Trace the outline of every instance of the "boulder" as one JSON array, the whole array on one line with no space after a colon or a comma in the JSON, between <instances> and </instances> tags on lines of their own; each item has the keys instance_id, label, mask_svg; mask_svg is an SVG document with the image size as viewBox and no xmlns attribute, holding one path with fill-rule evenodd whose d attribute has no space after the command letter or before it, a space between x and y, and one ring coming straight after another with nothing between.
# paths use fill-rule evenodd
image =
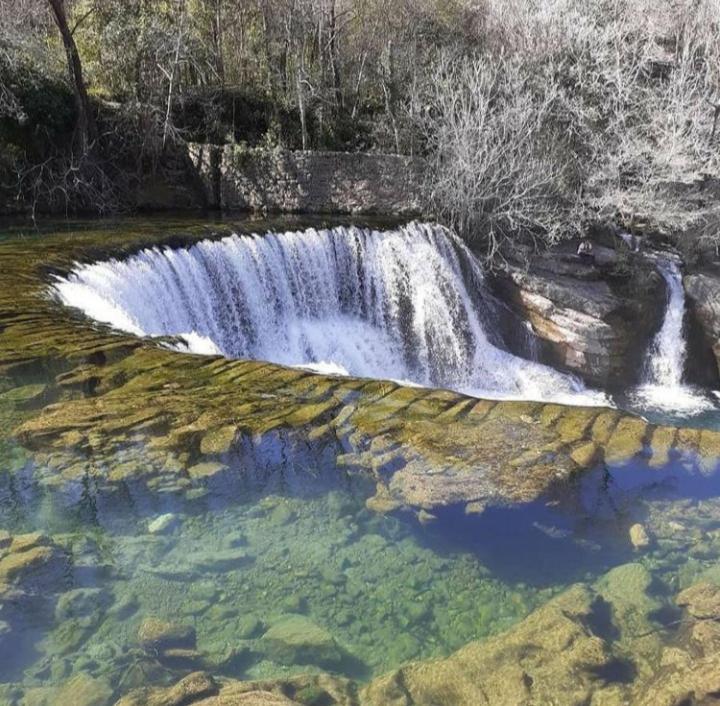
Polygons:
<instances>
[{"instance_id":1,"label":"boulder","mask_svg":"<svg viewBox=\"0 0 720 706\"><path fill-rule=\"evenodd\" d=\"M196 633L193 627L171 622L155 617L149 617L142 622L138 631L138 642L143 649L154 652L172 649L194 649L196 645Z\"/></svg>"}]
</instances>

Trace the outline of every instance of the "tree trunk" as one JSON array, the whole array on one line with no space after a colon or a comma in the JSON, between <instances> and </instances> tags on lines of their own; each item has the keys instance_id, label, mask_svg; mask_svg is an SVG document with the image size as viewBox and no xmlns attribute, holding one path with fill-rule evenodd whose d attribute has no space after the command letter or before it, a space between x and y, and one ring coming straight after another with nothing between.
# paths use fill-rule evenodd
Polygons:
<instances>
[{"instance_id":1,"label":"tree trunk","mask_svg":"<svg viewBox=\"0 0 720 706\"><path fill-rule=\"evenodd\" d=\"M225 72L223 52L223 28L221 0L215 0L214 15L212 24L213 46L215 69L223 91L225 87Z\"/></svg>"},{"instance_id":2,"label":"tree trunk","mask_svg":"<svg viewBox=\"0 0 720 706\"><path fill-rule=\"evenodd\" d=\"M94 116L91 110L90 104L82 73L82 67L78 51L67 21L64 0L48 0L54 15L55 21L61 35L66 54L70 79L73 85L77 112L77 128L82 154L88 154L98 141L98 132Z\"/></svg>"},{"instance_id":3,"label":"tree trunk","mask_svg":"<svg viewBox=\"0 0 720 706\"><path fill-rule=\"evenodd\" d=\"M302 71L301 67L298 66L296 76L296 86L299 114L300 112L302 150L308 150L308 140L306 116L305 108L304 91Z\"/></svg>"},{"instance_id":4,"label":"tree trunk","mask_svg":"<svg viewBox=\"0 0 720 706\"><path fill-rule=\"evenodd\" d=\"M331 68L332 72L333 88L335 98L336 106L339 112L342 113L344 109L344 98L340 73L337 40L336 5L335 0L331 0L330 7L330 33L329 48Z\"/></svg>"}]
</instances>

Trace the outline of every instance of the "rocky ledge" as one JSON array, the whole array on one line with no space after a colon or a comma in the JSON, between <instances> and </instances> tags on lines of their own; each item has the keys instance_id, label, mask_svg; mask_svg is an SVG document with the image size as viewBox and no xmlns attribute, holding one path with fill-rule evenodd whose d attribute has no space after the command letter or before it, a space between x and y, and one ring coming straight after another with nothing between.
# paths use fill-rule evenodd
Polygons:
<instances>
[{"instance_id":1,"label":"rocky ledge","mask_svg":"<svg viewBox=\"0 0 720 706\"><path fill-rule=\"evenodd\" d=\"M688 274L684 277L683 282L687 297L688 303L695 317L700 324L705 346L709 347L713 352L718 371L720 371L720 268L707 267L700 271Z\"/></svg>"},{"instance_id":2,"label":"rocky ledge","mask_svg":"<svg viewBox=\"0 0 720 706\"><path fill-rule=\"evenodd\" d=\"M529 322L540 343L539 355L543 362L580 375L590 383L603 387L633 384L638 381L642 361L653 333L659 328L663 313L663 282L651 265L630 253L620 242L617 249L595 245L595 262L582 262L571 247L563 247L547 253L532 254L530 266L509 264L495 279L495 286L500 295L521 318Z\"/></svg>"}]
</instances>

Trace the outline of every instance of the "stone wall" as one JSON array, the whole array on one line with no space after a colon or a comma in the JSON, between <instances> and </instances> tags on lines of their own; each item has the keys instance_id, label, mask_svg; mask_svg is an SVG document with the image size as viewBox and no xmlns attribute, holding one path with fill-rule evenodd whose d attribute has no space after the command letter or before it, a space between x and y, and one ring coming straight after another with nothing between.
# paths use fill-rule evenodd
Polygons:
<instances>
[{"instance_id":1,"label":"stone wall","mask_svg":"<svg viewBox=\"0 0 720 706\"><path fill-rule=\"evenodd\" d=\"M205 183L210 205L225 209L260 210L269 212L300 213L374 214L411 216L422 213L421 185L423 173L423 161L417 158L387 154L292 151L241 148L233 145L219 146L191 144L190 156Z\"/></svg>"}]
</instances>

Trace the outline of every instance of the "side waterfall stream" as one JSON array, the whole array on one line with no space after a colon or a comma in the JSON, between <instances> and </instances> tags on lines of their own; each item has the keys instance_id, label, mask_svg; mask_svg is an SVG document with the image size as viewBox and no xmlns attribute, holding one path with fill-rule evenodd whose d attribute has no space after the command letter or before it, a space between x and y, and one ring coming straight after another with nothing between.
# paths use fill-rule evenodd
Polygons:
<instances>
[{"instance_id":1,"label":"side waterfall stream","mask_svg":"<svg viewBox=\"0 0 720 706\"><path fill-rule=\"evenodd\" d=\"M683 378L687 354L687 343L684 331L685 297L680 266L676 260L669 257L656 257L656 267L666 284L667 298L665 312L660 330L656 334L649 348L644 369L642 382L634 394L640 404L656 410L686 414L698 414L714 408L709 398L694 388L683 383Z\"/></svg>"}]
</instances>

